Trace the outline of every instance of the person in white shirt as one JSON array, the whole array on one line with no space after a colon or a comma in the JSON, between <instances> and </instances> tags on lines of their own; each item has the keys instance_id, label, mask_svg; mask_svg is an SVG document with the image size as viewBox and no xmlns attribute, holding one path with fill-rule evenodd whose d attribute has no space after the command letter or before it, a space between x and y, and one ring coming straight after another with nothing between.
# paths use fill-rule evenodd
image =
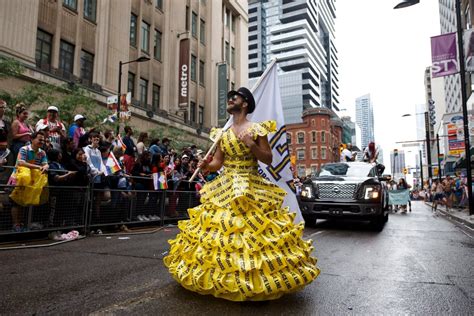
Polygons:
<instances>
[{"instance_id":1,"label":"person in white shirt","mask_svg":"<svg viewBox=\"0 0 474 316\"><path fill-rule=\"evenodd\" d=\"M347 148L346 146L341 153L340 160L342 162L354 161L356 153L352 152L352 146L349 142L349 144L347 144Z\"/></svg>"},{"instance_id":2,"label":"person in white shirt","mask_svg":"<svg viewBox=\"0 0 474 316\"><path fill-rule=\"evenodd\" d=\"M61 139L66 137L66 130L64 124L59 120L58 115L59 109L55 106L49 106L47 110L47 114L46 118L41 119L37 122L35 130L43 130L45 126L49 127L49 138L52 145L55 149L61 150Z\"/></svg>"},{"instance_id":3,"label":"person in white shirt","mask_svg":"<svg viewBox=\"0 0 474 316\"><path fill-rule=\"evenodd\" d=\"M365 161L371 163L377 162L379 153L379 148L377 144L377 147L373 141L371 141L365 149L364 152L363 157L363 161Z\"/></svg>"}]
</instances>

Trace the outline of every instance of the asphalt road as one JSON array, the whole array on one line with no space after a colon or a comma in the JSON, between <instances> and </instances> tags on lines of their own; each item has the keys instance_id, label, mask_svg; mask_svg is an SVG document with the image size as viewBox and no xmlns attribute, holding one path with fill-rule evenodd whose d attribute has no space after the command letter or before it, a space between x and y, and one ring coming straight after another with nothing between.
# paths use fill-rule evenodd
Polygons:
<instances>
[{"instance_id":1,"label":"asphalt road","mask_svg":"<svg viewBox=\"0 0 474 316\"><path fill-rule=\"evenodd\" d=\"M125 236L94 237L46 248L1 251L0 314L74 314L161 315L264 315L391 314L466 315L474 313L474 273L473 232L463 230L442 218L433 216L428 208L420 202L413 202L413 212L406 215L392 213L384 230L379 233L371 231L367 223L323 221L314 228L306 230L305 235L314 240L315 252L322 272L318 279L301 291L270 302L236 303L197 294L183 289L171 278L162 262L162 258L168 247L166 241L176 234L176 228L167 228L153 234L130 235L128 239L118 239Z\"/></svg>"}]
</instances>

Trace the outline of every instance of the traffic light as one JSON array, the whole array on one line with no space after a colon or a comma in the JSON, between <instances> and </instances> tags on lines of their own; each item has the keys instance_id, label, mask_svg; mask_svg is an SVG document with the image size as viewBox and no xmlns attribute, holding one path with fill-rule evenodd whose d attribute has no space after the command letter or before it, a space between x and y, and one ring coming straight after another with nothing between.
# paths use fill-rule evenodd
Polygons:
<instances>
[{"instance_id":1,"label":"traffic light","mask_svg":"<svg viewBox=\"0 0 474 316\"><path fill-rule=\"evenodd\" d=\"M342 153L345 148L345 145L344 147L345 144L340 144L339 150L341 155Z\"/></svg>"},{"instance_id":2,"label":"traffic light","mask_svg":"<svg viewBox=\"0 0 474 316\"><path fill-rule=\"evenodd\" d=\"M405 175L408 174L408 170L409 169L405 168L404 167L403 172Z\"/></svg>"},{"instance_id":3,"label":"traffic light","mask_svg":"<svg viewBox=\"0 0 474 316\"><path fill-rule=\"evenodd\" d=\"M428 107L429 111L429 123L432 127L433 126L436 124L436 118L435 105L434 107L435 101L431 99L427 102L429 103Z\"/></svg>"}]
</instances>

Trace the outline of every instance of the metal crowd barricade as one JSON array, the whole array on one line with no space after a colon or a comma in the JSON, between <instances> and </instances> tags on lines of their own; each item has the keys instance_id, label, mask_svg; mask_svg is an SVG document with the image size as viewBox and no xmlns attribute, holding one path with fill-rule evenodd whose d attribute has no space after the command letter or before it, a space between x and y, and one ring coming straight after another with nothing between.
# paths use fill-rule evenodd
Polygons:
<instances>
[{"instance_id":1,"label":"metal crowd barricade","mask_svg":"<svg viewBox=\"0 0 474 316\"><path fill-rule=\"evenodd\" d=\"M47 199L42 204L33 206L25 206L15 205L9 196L15 188L15 186L5 185L0 185L0 235L7 235L15 233L21 233L39 231L50 231L78 229L82 230L86 230L86 222L85 218L86 214L87 206L88 187L60 186L49 186L42 189L47 195ZM21 216L21 230L17 231L12 230L14 224L13 220L12 207L16 207Z\"/></svg>"},{"instance_id":2,"label":"metal crowd barricade","mask_svg":"<svg viewBox=\"0 0 474 316\"><path fill-rule=\"evenodd\" d=\"M74 229L87 232L99 227L114 226L124 224L163 225L188 218L188 209L199 205L199 194L191 183L176 189L172 188L165 190L150 190L150 187L136 185L126 188L117 188L111 179L118 176L107 177L106 185L94 183L95 178L92 179L90 185L85 187L73 186L49 186L45 187L48 197L44 204L33 206L21 207L23 228L20 232L12 230L14 224L12 210L13 203L9 196L16 186L0 184L0 235L10 235L27 232L68 231ZM141 177L125 176L131 182L147 181L151 183L152 179L147 177ZM8 177L1 178L4 184Z\"/></svg>"},{"instance_id":3,"label":"metal crowd barricade","mask_svg":"<svg viewBox=\"0 0 474 316\"><path fill-rule=\"evenodd\" d=\"M87 224L88 229L108 225L135 224L143 224L150 223L162 225L179 220L188 218L188 213L186 209L199 205L199 197L198 192L194 191L176 190L171 189L161 190L150 190L152 183L152 177L139 177L126 175L126 179L136 183L132 188L116 188L113 182L108 181L103 182L99 185L92 180ZM142 182L149 182L146 186ZM139 182L140 186L135 182Z\"/></svg>"}]
</instances>

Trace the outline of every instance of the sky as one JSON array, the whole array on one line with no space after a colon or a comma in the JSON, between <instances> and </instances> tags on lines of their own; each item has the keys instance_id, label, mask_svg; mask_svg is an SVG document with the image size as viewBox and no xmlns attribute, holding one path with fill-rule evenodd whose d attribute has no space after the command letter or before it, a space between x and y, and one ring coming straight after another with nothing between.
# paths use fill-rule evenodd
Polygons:
<instances>
[{"instance_id":1,"label":"sky","mask_svg":"<svg viewBox=\"0 0 474 316\"><path fill-rule=\"evenodd\" d=\"M340 109L347 108L341 114L350 116L355 123L355 98L370 93L374 110L375 140L384 151L384 162L386 170L390 170L390 152L395 148L405 151L407 166L416 167L415 156L417 149L408 147L402 148L398 141L416 140L416 121L414 116L401 118L403 114L415 114L417 104L425 104L424 71L431 63L430 37L440 35L439 5L437 0L421 0L419 4L403 9L392 9L402 0L336 0L336 22L335 43L338 51L339 67Z\"/></svg>"}]
</instances>

